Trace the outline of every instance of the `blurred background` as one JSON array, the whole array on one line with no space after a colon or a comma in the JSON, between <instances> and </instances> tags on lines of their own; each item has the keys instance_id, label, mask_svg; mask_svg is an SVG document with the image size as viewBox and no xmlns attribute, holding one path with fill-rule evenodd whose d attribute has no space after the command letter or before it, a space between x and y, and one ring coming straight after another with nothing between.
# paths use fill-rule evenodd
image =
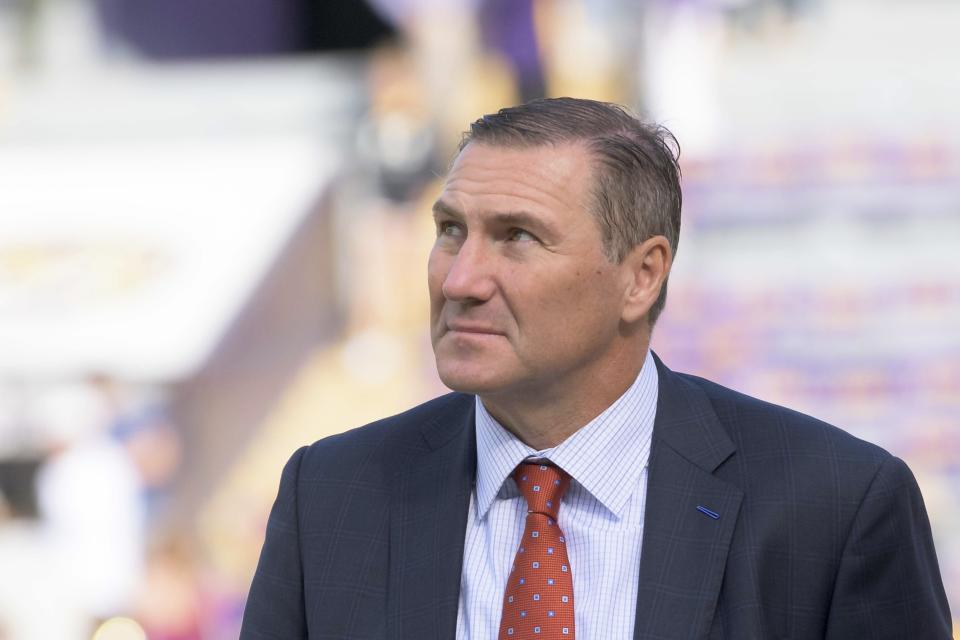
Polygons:
<instances>
[{"instance_id":1,"label":"blurred background","mask_svg":"<svg viewBox=\"0 0 960 640\"><path fill-rule=\"evenodd\" d=\"M908 462L922 486L954 615L960 617L960 175L960 3L950 0L196 0L0 0L0 639L189 640L235 638L282 465L296 447L444 393L435 372L427 328L425 263L434 232L428 209L463 128L482 113L537 96L571 95L621 102L673 129L681 143L685 198L682 240L654 347L669 365L807 412L880 444Z\"/></svg>"}]
</instances>

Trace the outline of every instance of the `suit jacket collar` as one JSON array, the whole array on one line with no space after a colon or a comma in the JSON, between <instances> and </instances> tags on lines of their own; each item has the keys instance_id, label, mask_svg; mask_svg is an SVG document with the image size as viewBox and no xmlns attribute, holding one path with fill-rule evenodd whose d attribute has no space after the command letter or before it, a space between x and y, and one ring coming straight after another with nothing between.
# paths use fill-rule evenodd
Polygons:
<instances>
[{"instance_id":1,"label":"suit jacket collar","mask_svg":"<svg viewBox=\"0 0 960 640\"><path fill-rule=\"evenodd\" d=\"M735 446L721 425L710 401L702 389L687 378L676 374L666 367L658 356L653 354L659 377L658 405L653 438L661 441L687 460L707 473L711 473L735 452Z\"/></svg>"},{"instance_id":2,"label":"suit jacket collar","mask_svg":"<svg viewBox=\"0 0 960 640\"><path fill-rule=\"evenodd\" d=\"M714 471L735 452L735 446L725 431L704 391L689 379L673 373L657 358L660 387L650 463L634 639L674 637L706 638L713 620L730 544L743 495L742 491L713 475Z\"/></svg>"},{"instance_id":3,"label":"suit jacket collar","mask_svg":"<svg viewBox=\"0 0 960 640\"><path fill-rule=\"evenodd\" d=\"M390 587L388 597L388 626L394 639L446 640L455 636L468 508L476 474L476 445L474 423L474 396L453 393L443 408L421 429L426 451L421 455L405 461L396 476L391 509L390 542Z\"/></svg>"}]
</instances>

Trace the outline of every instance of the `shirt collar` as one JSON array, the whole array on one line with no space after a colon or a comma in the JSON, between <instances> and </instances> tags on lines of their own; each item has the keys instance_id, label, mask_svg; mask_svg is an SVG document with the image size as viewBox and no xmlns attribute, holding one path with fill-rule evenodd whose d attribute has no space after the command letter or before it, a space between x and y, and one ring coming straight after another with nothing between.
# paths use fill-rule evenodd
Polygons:
<instances>
[{"instance_id":1,"label":"shirt collar","mask_svg":"<svg viewBox=\"0 0 960 640\"><path fill-rule=\"evenodd\" d=\"M538 451L525 444L505 428L487 411L479 397L476 398L477 477L476 500L477 517L483 519L509 476L520 462L531 457L548 459L570 474L574 483L578 483L615 516L619 519L637 486L640 475L648 461L658 393L658 380L656 366L649 350L641 370L633 384L603 412L554 448Z\"/></svg>"}]
</instances>

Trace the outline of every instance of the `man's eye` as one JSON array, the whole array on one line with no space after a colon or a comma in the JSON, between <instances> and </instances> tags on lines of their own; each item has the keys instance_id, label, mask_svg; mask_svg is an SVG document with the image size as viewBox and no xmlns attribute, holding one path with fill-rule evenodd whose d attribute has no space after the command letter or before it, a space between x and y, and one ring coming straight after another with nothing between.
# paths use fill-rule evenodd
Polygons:
<instances>
[{"instance_id":1,"label":"man's eye","mask_svg":"<svg viewBox=\"0 0 960 640\"><path fill-rule=\"evenodd\" d=\"M458 237L462 235L462 230L460 226L455 223L448 221L443 221L438 223L437 227L438 231L438 235L443 236Z\"/></svg>"},{"instance_id":2,"label":"man's eye","mask_svg":"<svg viewBox=\"0 0 960 640\"><path fill-rule=\"evenodd\" d=\"M538 238L531 233L523 229L515 228L510 230L508 237L509 241L529 242L538 240Z\"/></svg>"}]
</instances>

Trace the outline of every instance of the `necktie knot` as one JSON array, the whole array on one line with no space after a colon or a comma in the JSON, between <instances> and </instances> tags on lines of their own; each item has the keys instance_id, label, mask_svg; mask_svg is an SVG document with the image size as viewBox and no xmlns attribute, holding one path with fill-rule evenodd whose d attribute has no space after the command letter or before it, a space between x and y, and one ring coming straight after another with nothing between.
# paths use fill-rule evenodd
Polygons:
<instances>
[{"instance_id":1,"label":"necktie knot","mask_svg":"<svg viewBox=\"0 0 960 640\"><path fill-rule=\"evenodd\" d=\"M518 465L513 475L517 485L528 506L528 512L545 514L556 521L561 499L569 486L570 476L561 469L550 463L532 462L527 462Z\"/></svg>"}]
</instances>

